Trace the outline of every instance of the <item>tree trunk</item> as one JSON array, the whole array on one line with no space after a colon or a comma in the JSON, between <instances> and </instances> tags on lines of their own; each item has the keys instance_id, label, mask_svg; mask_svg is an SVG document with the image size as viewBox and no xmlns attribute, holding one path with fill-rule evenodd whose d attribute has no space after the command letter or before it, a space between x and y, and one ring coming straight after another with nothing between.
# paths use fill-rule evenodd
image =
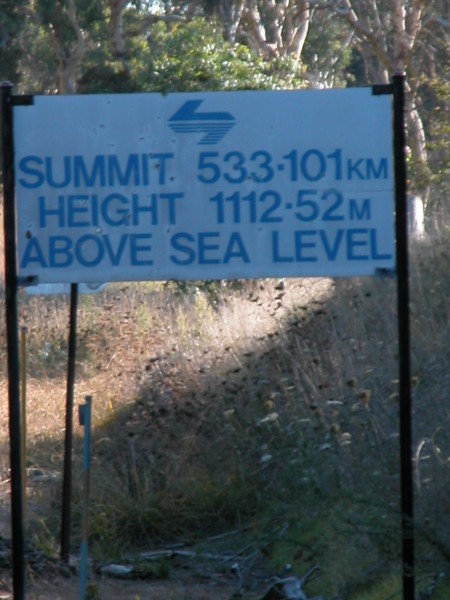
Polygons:
<instances>
[{"instance_id":1,"label":"tree trunk","mask_svg":"<svg viewBox=\"0 0 450 600\"><path fill-rule=\"evenodd\" d=\"M219 7L219 15L224 27L224 38L231 44L235 44L237 30L244 10L244 0L221 0Z\"/></svg>"},{"instance_id":2,"label":"tree trunk","mask_svg":"<svg viewBox=\"0 0 450 600\"><path fill-rule=\"evenodd\" d=\"M124 59L126 48L124 39L123 24L123 14L128 0L108 0L108 4L110 9L110 16L108 25L109 33L109 44L112 55L117 58Z\"/></svg>"},{"instance_id":3,"label":"tree trunk","mask_svg":"<svg viewBox=\"0 0 450 600\"><path fill-rule=\"evenodd\" d=\"M293 55L297 64L300 59L308 32L310 20L310 2L306 0L287 0L280 2L273 0L265 0L264 20L261 16L260 5L257 0L248 0L245 12L247 19L251 26L252 36L256 43L257 47L266 57L271 58L282 56Z\"/></svg>"},{"instance_id":4,"label":"tree trunk","mask_svg":"<svg viewBox=\"0 0 450 600\"><path fill-rule=\"evenodd\" d=\"M55 11L58 10L59 14L55 13L55 17L50 24L50 30L58 62L58 92L61 94L73 94L76 90L76 79L77 71L86 50L86 42L84 33L81 28L77 18L75 0L68 0L65 9L60 5L55 5ZM64 25L64 21L69 22L75 34L75 41L71 43L67 41Z\"/></svg>"},{"instance_id":5,"label":"tree trunk","mask_svg":"<svg viewBox=\"0 0 450 600\"><path fill-rule=\"evenodd\" d=\"M360 0L356 3L351 0L341 0L338 13L345 18L357 36L358 44L367 66L369 78L371 74L370 67L378 61L380 80L386 84L392 75L399 72L408 74L405 112L407 125L408 141L414 163L416 174L415 180L418 189L425 189L428 183L429 173L424 126L416 104L417 96L417 86L410 68L418 36L422 23L425 0L390 0L392 29L391 35L385 26L387 22L382 19L380 3L376 0ZM391 37L392 42L389 47L387 41ZM372 78L370 83L378 83Z\"/></svg>"}]
</instances>

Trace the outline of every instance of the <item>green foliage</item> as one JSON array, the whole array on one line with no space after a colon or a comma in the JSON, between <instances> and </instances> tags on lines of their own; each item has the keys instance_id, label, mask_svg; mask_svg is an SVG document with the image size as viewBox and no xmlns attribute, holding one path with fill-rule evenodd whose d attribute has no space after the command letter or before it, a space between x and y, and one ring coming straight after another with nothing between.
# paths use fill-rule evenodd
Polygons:
<instances>
[{"instance_id":1,"label":"green foliage","mask_svg":"<svg viewBox=\"0 0 450 600\"><path fill-rule=\"evenodd\" d=\"M57 88L57 81L55 75L57 68L57 60L48 37L48 32L43 28L34 23L29 23L26 29L23 30L20 35L20 41L24 48L21 54L18 66L18 77L15 81L19 93L48 94L54 94Z\"/></svg>"},{"instance_id":2,"label":"green foliage","mask_svg":"<svg viewBox=\"0 0 450 600\"><path fill-rule=\"evenodd\" d=\"M28 2L25 0L3 0L0 5L0 81L8 80L14 83L18 78L17 71L19 62L23 49L17 42L17 40L23 27L24 19L24 11Z\"/></svg>"},{"instance_id":3,"label":"green foliage","mask_svg":"<svg viewBox=\"0 0 450 600\"><path fill-rule=\"evenodd\" d=\"M402 583L400 575L394 575L385 577L373 584L368 589L351 594L350 600L385 600L389 598L401 598L402 588Z\"/></svg>"},{"instance_id":4,"label":"green foliage","mask_svg":"<svg viewBox=\"0 0 450 600\"><path fill-rule=\"evenodd\" d=\"M34 531L32 537L34 547L43 554L48 557L58 557L58 546L56 538L50 530L44 520L40 520L34 527Z\"/></svg>"},{"instance_id":5,"label":"green foliage","mask_svg":"<svg viewBox=\"0 0 450 600\"><path fill-rule=\"evenodd\" d=\"M64 28L68 39L73 35L73 27L66 3L56 0L36 0L33 4L33 10L38 20L42 25L56 27ZM102 0L75 0L76 13L76 17L82 28L90 28L95 21L102 18L105 4Z\"/></svg>"},{"instance_id":6,"label":"green foliage","mask_svg":"<svg viewBox=\"0 0 450 600\"><path fill-rule=\"evenodd\" d=\"M443 198L447 198L450 191L450 146L449 142L450 136L450 73L447 80L439 79L435 79L430 82L430 87L433 93L435 100L430 112L429 127L429 141L428 145L430 154L432 158L430 162L432 173L432 180L436 187L440 192L439 197Z\"/></svg>"},{"instance_id":7,"label":"green foliage","mask_svg":"<svg viewBox=\"0 0 450 600\"><path fill-rule=\"evenodd\" d=\"M101 598L100 593L96 584L90 584L87 589L86 592L86 600L101 600Z\"/></svg>"},{"instance_id":8,"label":"green foliage","mask_svg":"<svg viewBox=\"0 0 450 600\"><path fill-rule=\"evenodd\" d=\"M152 91L170 92L181 91L216 90L227 86L229 77L231 83L234 79L232 55L225 50L220 34L214 29L210 29L204 21L194 21L184 26L168 26L162 22L155 24L148 37L149 55L149 62L139 74L142 85ZM237 69L241 66L238 56ZM228 78L221 81L223 77Z\"/></svg>"},{"instance_id":9,"label":"green foliage","mask_svg":"<svg viewBox=\"0 0 450 600\"><path fill-rule=\"evenodd\" d=\"M64 3L53 0L39 0L29 7L27 12L21 15L20 26L11 42L11 52L16 52L17 58L15 70L11 69L9 78L17 85L17 91L24 93L47 94L58 93L59 85L57 75L59 61L69 59L77 43L77 33ZM76 0L76 21L86 37L86 45L90 46L90 32L95 31L97 22L105 22L103 8L104 4L102 0L96 0L92 2L85 0Z\"/></svg>"},{"instance_id":10,"label":"green foliage","mask_svg":"<svg viewBox=\"0 0 450 600\"><path fill-rule=\"evenodd\" d=\"M186 23L167 23L160 21L153 24L144 37L138 34L139 19L135 11L130 11L126 16L128 50L125 63L111 57L102 45L90 54L79 83L81 92L131 92L135 91L167 93L185 91L207 91L249 89L292 89L304 86L301 70L294 68L291 59L280 59L268 62L257 56L247 47L239 44L232 46L224 41L219 27L202 19L195 19Z\"/></svg>"}]
</instances>

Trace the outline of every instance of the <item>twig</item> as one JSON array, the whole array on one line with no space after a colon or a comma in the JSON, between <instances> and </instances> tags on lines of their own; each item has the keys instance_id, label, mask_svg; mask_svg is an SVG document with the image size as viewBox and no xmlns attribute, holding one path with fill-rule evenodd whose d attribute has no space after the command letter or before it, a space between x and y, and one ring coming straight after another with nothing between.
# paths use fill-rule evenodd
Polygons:
<instances>
[{"instance_id":1,"label":"twig","mask_svg":"<svg viewBox=\"0 0 450 600\"><path fill-rule=\"evenodd\" d=\"M175 550L161 550L139 553L138 558L142 560L158 560L164 558L182 557L187 558L200 558L214 560L218 560L229 561L233 559L233 555L205 552L200 552L184 550Z\"/></svg>"}]
</instances>

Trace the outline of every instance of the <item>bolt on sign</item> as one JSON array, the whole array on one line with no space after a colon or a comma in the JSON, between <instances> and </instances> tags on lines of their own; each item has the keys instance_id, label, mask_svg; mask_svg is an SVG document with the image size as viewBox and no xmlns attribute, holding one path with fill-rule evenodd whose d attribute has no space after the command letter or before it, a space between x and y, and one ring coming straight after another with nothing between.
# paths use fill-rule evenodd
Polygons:
<instances>
[{"instance_id":1,"label":"bolt on sign","mask_svg":"<svg viewBox=\"0 0 450 600\"><path fill-rule=\"evenodd\" d=\"M230 92L157 95L151 94L34 97L34 105L15 107L15 158L19 275L35 283L105 282L110 281L322 276L360 276L394 268L394 231L391 97L373 94L371 88L318 91Z\"/></svg>"}]
</instances>

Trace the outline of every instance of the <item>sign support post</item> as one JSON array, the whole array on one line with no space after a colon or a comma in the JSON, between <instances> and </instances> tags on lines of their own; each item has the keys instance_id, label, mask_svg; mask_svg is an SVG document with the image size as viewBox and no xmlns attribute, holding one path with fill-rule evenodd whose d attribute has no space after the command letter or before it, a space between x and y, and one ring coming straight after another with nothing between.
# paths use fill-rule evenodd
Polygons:
<instances>
[{"instance_id":1,"label":"sign support post","mask_svg":"<svg viewBox=\"0 0 450 600\"><path fill-rule=\"evenodd\" d=\"M83 458L83 502L82 525L82 537L80 551L80 600L85 600L87 587L88 573L88 567L89 515L90 470L90 455L91 433L91 422L92 400L92 396L86 396L84 405L79 405L79 419L80 425L84 427Z\"/></svg>"},{"instance_id":2,"label":"sign support post","mask_svg":"<svg viewBox=\"0 0 450 600\"><path fill-rule=\"evenodd\" d=\"M22 445L20 382L20 363L18 321L18 303L17 299L18 283L16 260L16 244L15 235L16 229L13 125L13 108L12 83L4 82L0 85L1 95L3 176L5 251L5 286L6 326L8 357L9 428L10 442L11 498L12 550L13 574L13 592L15 600L25 600L24 522L23 507Z\"/></svg>"},{"instance_id":3,"label":"sign support post","mask_svg":"<svg viewBox=\"0 0 450 600\"><path fill-rule=\"evenodd\" d=\"M65 440L64 449L64 463L63 486L62 509L61 536L61 557L63 561L68 562L70 553L71 506L72 486L72 458L73 436L73 415L76 360L77 322L78 292L78 284L71 284L70 299L69 336L67 375L66 404Z\"/></svg>"},{"instance_id":4,"label":"sign support post","mask_svg":"<svg viewBox=\"0 0 450 600\"><path fill-rule=\"evenodd\" d=\"M414 494L412 452L412 430L410 348L410 312L407 214L407 175L405 149L406 143L404 116L404 88L405 78L404 74L394 74L393 81L394 120L394 159L395 181L396 229L397 293L399 364L400 420L401 516L402 520L403 568L403 600L415 600L414 548Z\"/></svg>"}]
</instances>

